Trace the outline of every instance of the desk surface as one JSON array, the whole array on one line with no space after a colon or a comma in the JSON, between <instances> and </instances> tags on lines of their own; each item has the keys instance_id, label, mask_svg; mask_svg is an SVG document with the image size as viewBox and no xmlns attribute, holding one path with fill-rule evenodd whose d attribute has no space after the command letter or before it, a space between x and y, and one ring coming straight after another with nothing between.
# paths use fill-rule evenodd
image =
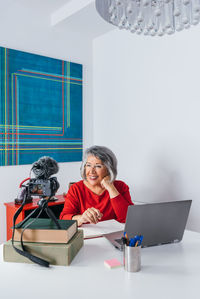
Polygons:
<instances>
[{"instance_id":1,"label":"desk surface","mask_svg":"<svg viewBox=\"0 0 200 299\"><path fill-rule=\"evenodd\" d=\"M122 253L117 250L104 238L89 239L84 241L84 246L75 258L69 267L53 266L49 269L44 268L31 264L27 264L7 263L3 262L2 253L3 245L0 246L0 290L1 298L6 299L17 298L22 299L27 298L32 299L39 298L80 298L95 299L120 298L145 299L143 298L164 299L180 298L183 299L194 299L199 298L200 270L200 234L194 232L186 231L182 242L174 244L159 246L155 247L143 248L141 253L142 263L142 268L140 272L136 273L127 273L123 268L109 269L104 266L104 260L109 259L114 257L122 261Z\"/></svg>"},{"instance_id":2,"label":"desk surface","mask_svg":"<svg viewBox=\"0 0 200 299\"><path fill-rule=\"evenodd\" d=\"M23 207L23 210L32 210L36 208L38 208L38 201L41 199L39 198L33 198L32 202L27 204ZM63 195L56 195L57 200L56 201L52 201L48 203L48 206L53 206L57 205L64 204L65 200ZM13 201L11 202L5 202L4 204L6 207L13 208L17 210L20 206L20 205L15 204L15 202Z\"/></svg>"}]
</instances>

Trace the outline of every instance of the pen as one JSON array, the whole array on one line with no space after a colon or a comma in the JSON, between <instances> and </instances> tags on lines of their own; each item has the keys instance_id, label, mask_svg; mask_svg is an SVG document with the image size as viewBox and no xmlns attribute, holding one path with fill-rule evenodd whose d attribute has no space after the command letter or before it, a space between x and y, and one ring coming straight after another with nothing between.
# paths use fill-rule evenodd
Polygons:
<instances>
[{"instance_id":1,"label":"pen","mask_svg":"<svg viewBox=\"0 0 200 299\"><path fill-rule=\"evenodd\" d=\"M124 232L124 237L127 238L128 238L128 236L126 232Z\"/></svg>"},{"instance_id":2,"label":"pen","mask_svg":"<svg viewBox=\"0 0 200 299\"><path fill-rule=\"evenodd\" d=\"M140 235L135 237L137 237L137 240L135 244L135 247L137 247L141 245L143 238L143 237L144 236Z\"/></svg>"},{"instance_id":3,"label":"pen","mask_svg":"<svg viewBox=\"0 0 200 299\"><path fill-rule=\"evenodd\" d=\"M128 236L126 232L124 232L125 244L129 246L129 240Z\"/></svg>"},{"instance_id":4,"label":"pen","mask_svg":"<svg viewBox=\"0 0 200 299\"><path fill-rule=\"evenodd\" d=\"M133 238L131 238L129 244L130 247L134 247L135 245L135 241L136 243L135 237Z\"/></svg>"},{"instance_id":5,"label":"pen","mask_svg":"<svg viewBox=\"0 0 200 299\"><path fill-rule=\"evenodd\" d=\"M131 247L137 247L141 245L143 238L143 236L141 235L137 235L133 238L131 238L128 245Z\"/></svg>"},{"instance_id":6,"label":"pen","mask_svg":"<svg viewBox=\"0 0 200 299\"><path fill-rule=\"evenodd\" d=\"M135 246L133 247L137 247L139 243L139 241L136 241Z\"/></svg>"},{"instance_id":7,"label":"pen","mask_svg":"<svg viewBox=\"0 0 200 299\"><path fill-rule=\"evenodd\" d=\"M126 245L126 238L124 237L120 238L122 239L123 245Z\"/></svg>"},{"instance_id":8,"label":"pen","mask_svg":"<svg viewBox=\"0 0 200 299\"><path fill-rule=\"evenodd\" d=\"M140 246L143 240L143 235L140 235L139 243L138 246Z\"/></svg>"}]
</instances>

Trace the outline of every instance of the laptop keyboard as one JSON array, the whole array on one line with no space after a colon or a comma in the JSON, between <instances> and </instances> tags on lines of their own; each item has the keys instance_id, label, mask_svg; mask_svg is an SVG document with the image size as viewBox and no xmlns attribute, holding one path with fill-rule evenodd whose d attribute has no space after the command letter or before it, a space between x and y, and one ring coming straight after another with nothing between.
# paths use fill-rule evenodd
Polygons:
<instances>
[{"instance_id":1,"label":"laptop keyboard","mask_svg":"<svg viewBox=\"0 0 200 299\"><path fill-rule=\"evenodd\" d=\"M121 245L123 245L122 239L121 238L119 239L115 239L115 241Z\"/></svg>"}]
</instances>

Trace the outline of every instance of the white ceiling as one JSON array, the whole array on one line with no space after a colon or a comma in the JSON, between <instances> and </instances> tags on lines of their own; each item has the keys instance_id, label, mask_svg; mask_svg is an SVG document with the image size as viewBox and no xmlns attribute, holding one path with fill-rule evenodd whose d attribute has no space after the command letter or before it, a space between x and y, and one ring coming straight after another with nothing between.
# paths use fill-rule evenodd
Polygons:
<instances>
[{"instance_id":1,"label":"white ceiling","mask_svg":"<svg viewBox=\"0 0 200 299\"><path fill-rule=\"evenodd\" d=\"M48 14L52 13L56 10L65 5L65 4L70 2L72 0L3 0L3 1L1 0L1 2L10 2L17 3L24 6L34 10L37 9L44 13L45 15Z\"/></svg>"},{"instance_id":2,"label":"white ceiling","mask_svg":"<svg viewBox=\"0 0 200 299\"><path fill-rule=\"evenodd\" d=\"M9 15L12 10L14 13L19 15L20 21L24 19L25 20L33 23L34 22L37 27L42 25L50 27L50 28L55 31L78 33L82 35L87 39L93 39L111 30L116 29L112 25L104 21L99 15L96 10L95 5L95 0L0 0L0 18L3 13L5 18L5 14Z\"/></svg>"},{"instance_id":3,"label":"white ceiling","mask_svg":"<svg viewBox=\"0 0 200 299\"><path fill-rule=\"evenodd\" d=\"M56 27L61 29L62 31L65 27L65 29L69 29L75 32L78 32L82 34L80 35L85 35L86 38L93 39L97 37L110 31L115 29L115 26L112 25L103 20L97 12L95 6L95 2L94 0L90 0L91 3L83 8L79 10L77 5L77 12L74 14L68 16L54 26L52 21L52 27ZM58 13L55 11L51 16L54 16ZM81 0L70 0L76 2ZM69 12L67 9L67 14L69 14ZM61 9L59 9L60 13ZM82 0L85 1L87 0Z\"/></svg>"}]
</instances>

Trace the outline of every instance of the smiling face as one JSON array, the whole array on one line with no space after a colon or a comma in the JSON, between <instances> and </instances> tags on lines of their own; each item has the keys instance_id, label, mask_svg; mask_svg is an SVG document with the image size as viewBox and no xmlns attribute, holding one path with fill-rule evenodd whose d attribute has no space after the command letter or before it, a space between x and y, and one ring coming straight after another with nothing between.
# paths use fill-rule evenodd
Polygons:
<instances>
[{"instance_id":1,"label":"smiling face","mask_svg":"<svg viewBox=\"0 0 200 299\"><path fill-rule=\"evenodd\" d=\"M101 160L96 157L92 155L89 155L86 162L85 167L85 174L87 182L92 186L101 186L101 182L104 177L108 175L108 173L107 169L103 164Z\"/></svg>"}]
</instances>

